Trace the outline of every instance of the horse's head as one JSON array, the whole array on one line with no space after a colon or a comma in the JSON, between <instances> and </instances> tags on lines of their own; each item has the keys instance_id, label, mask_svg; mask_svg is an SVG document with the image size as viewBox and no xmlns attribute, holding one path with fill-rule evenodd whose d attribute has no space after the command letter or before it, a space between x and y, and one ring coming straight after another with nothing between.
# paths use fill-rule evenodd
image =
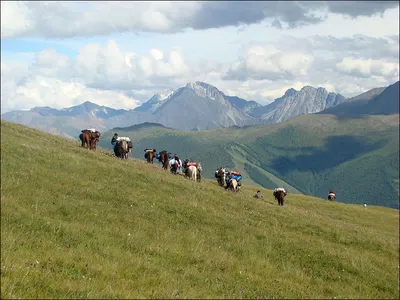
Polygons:
<instances>
[{"instance_id":1,"label":"horse's head","mask_svg":"<svg viewBox=\"0 0 400 300\"><path fill-rule=\"evenodd\" d=\"M197 163L197 167L201 174L202 170L202 167L200 163Z\"/></svg>"}]
</instances>

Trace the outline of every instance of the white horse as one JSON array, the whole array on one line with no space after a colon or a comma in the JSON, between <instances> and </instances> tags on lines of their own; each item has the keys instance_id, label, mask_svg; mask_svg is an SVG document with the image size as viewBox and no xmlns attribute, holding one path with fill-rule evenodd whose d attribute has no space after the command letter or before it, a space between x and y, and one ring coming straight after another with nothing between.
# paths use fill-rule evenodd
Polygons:
<instances>
[{"instance_id":1,"label":"white horse","mask_svg":"<svg viewBox=\"0 0 400 300\"><path fill-rule=\"evenodd\" d=\"M237 192L238 192L240 188L236 179L231 179L230 188L232 191Z\"/></svg>"},{"instance_id":2,"label":"white horse","mask_svg":"<svg viewBox=\"0 0 400 300\"><path fill-rule=\"evenodd\" d=\"M190 166L187 168L186 175L191 180L197 181L197 168L194 166Z\"/></svg>"}]
</instances>

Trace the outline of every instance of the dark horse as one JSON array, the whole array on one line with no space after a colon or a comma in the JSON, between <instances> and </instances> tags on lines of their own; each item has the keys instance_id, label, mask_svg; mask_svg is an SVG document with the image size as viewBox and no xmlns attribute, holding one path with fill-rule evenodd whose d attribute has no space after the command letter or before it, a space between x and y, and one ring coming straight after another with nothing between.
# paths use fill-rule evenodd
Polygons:
<instances>
[{"instance_id":1,"label":"dark horse","mask_svg":"<svg viewBox=\"0 0 400 300\"><path fill-rule=\"evenodd\" d=\"M168 169L169 161L168 153L167 151L163 151L159 153L160 157L158 159L160 163L161 161L163 168L163 169L167 170Z\"/></svg>"},{"instance_id":2,"label":"dark horse","mask_svg":"<svg viewBox=\"0 0 400 300\"><path fill-rule=\"evenodd\" d=\"M287 193L281 190L275 190L273 194L275 198L278 202L278 206L279 205L283 206L284 204L284 199L287 194Z\"/></svg>"},{"instance_id":3,"label":"dark horse","mask_svg":"<svg viewBox=\"0 0 400 300\"><path fill-rule=\"evenodd\" d=\"M331 195L328 195L328 200L333 201L335 201L336 197L335 199L335 196Z\"/></svg>"},{"instance_id":4,"label":"dark horse","mask_svg":"<svg viewBox=\"0 0 400 300\"><path fill-rule=\"evenodd\" d=\"M123 140L120 141L119 140L115 146L114 151L116 157L123 159L127 159L128 157L128 152L129 150L127 141Z\"/></svg>"},{"instance_id":5,"label":"dark horse","mask_svg":"<svg viewBox=\"0 0 400 300\"><path fill-rule=\"evenodd\" d=\"M81 139L81 147L85 147L89 149L89 150L93 150L96 149L96 143L98 142L101 135L100 132L96 131L94 133L88 130L84 130L80 131L82 132L79 136L80 141Z\"/></svg>"},{"instance_id":6,"label":"dark horse","mask_svg":"<svg viewBox=\"0 0 400 300\"><path fill-rule=\"evenodd\" d=\"M223 168L219 168L215 174L215 178L216 178L220 186L224 186L225 184L225 174L223 170L221 169Z\"/></svg>"},{"instance_id":7,"label":"dark horse","mask_svg":"<svg viewBox=\"0 0 400 300\"><path fill-rule=\"evenodd\" d=\"M154 157L155 157L156 151L154 148L153 151L147 151L148 149L143 150L145 151L145 157L148 163L154 164L153 163Z\"/></svg>"}]
</instances>

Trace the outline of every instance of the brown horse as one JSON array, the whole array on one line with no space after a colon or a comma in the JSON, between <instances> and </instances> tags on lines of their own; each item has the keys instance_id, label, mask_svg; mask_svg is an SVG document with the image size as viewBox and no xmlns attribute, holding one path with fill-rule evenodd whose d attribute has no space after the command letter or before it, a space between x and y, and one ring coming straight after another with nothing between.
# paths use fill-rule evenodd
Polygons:
<instances>
[{"instance_id":1,"label":"brown horse","mask_svg":"<svg viewBox=\"0 0 400 300\"><path fill-rule=\"evenodd\" d=\"M154 164L153 163L153 162L155 155L156 151L146 151L147 149L145 151L145 157L148 163Z\"/></svg>"},{"instance_id":2,"label":"brown horse","mask_svg":"<svg viewBox=\"0 0 400 300\"><path fill-rule=\"evenodd\" d=\"M99 131L95 131L92 135L91 146L92 146L92 150L95 150L97 145L97 142L99 142L99 139L101 135Z\"/></svg>"},{"instance_id":3,"label":"brown horse","mask_svg":"<svg viewBox=\"0 0 400 300\"><path fill-rule=\"evenodd\" d=\"M127 141L123 140L120 141L119 140L115 146L114 151L116 157L123 159L127 159L128 157L128 150L129 152Z\"/></svg>"},{"instance_id":4,"label":"brown horse","mask_svg":"<svg viewBox=\"0 0 400 300\"><path fill-rule=\"evenodd\" d=\"M163 169L167 170L168 168L169 163L169 159L167 151L163 151L159 153L160 156L158 160L162 163L162 165Z\"/></svg>"},{"instance_id":5,"label":"brown horse","mask_svg":"<svg viewBox=\"0 0 400 300\"><path fill-rule=\"evenodd\" d=\"M278 206L279 205L283 206L284 204L284 199L287 194L285 191L281 190L275 190L273 193L273 194L275 198L278 202Z\"/></svg>"},{"instance_id":6,"label":"brown horse","mask_svg":"<svg viewBox=\"0 0 400 300\"><path fill-rule=\"evenodd\" d=\"M96 143L98 142L101 135L100 132L96 131L93 134L91 131L87 130L83 130L80 132L82 132L79 136L80 141L81 139L81 147L85 147L89 149L89 150L93 150L96 149Z\"/></svg>"},{"instance_id":7,"label":"brown horse","mask_svg":"<svg viewBox=\"0 0 400 300\"><path fill-rule=\"evenodd\" d=\"M90 149L91 142L91 134L90 132L86 130L82 130L81 132L82 132L79 136L80 141L81 139L81 147L85 147Z\"/></svg>"}]
</instances>

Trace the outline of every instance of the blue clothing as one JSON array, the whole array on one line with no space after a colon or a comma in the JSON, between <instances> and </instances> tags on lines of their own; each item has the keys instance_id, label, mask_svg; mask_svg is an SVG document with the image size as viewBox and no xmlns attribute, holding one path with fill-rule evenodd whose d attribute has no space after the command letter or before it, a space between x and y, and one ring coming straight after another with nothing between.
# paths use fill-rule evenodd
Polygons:
<instances>
[{"instance_id":1,"label":"blue clothing","mask_svg":"<svg viewBox=\"0 0 400 300\"><path fill-rule=\"evenodd\" d=\"M237 183L238 182L241 180L242 176L241 175L237 176L238 175L231 174L230 178L232 179L236 179Z\"/></svg>"}]
</instances>

